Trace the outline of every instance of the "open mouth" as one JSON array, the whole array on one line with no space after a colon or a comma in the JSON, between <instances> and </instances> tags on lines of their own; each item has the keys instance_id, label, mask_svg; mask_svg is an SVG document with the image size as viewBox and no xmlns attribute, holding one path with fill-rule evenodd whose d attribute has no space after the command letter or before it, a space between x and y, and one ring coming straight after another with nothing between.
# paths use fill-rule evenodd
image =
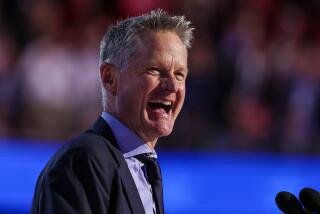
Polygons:
<instances>
[{"instance_id":1,"label":"open mouth","mask_svg":"<svg viewBox=\"0 0 320 214\"><path fill-rule=\"evenodd\" d=\"M148 107L153 110L162 109L167 113L169 113L172 108L172 102L168 101L150 101L152 102L148 102Z\"/></svg>"}]
</instances>

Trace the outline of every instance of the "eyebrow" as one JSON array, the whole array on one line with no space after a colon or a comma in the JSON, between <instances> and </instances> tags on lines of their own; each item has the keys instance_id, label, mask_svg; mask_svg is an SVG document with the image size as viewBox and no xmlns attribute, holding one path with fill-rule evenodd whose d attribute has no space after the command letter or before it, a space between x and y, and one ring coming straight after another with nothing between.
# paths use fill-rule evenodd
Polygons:
<instances>
[{"instance_id":1,"label":"eyebrow","mask_svg":"<svg viewBox=\"0 0 320 214\"><path fill-rule=\"evenodd\" d=\"M151 67L158 68L166 68L166 69L171 67L172 66L167 64L169 63L165 63L158 60L151 60L147 63L148 65L147 67L153 68ZM186 70L184 71L188 72L188 65L185 66L180 63L175 63L176 66L174 67L179 68L175 70Z\"/></svg>"}]
</instances>

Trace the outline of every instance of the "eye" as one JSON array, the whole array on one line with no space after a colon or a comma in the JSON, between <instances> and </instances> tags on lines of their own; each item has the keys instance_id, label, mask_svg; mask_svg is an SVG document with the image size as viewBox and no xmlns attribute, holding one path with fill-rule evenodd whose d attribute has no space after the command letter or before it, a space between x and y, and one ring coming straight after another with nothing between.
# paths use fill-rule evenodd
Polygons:
<instances>
[{"instance_id":1,"label":"eye","mask_svg":"<svg viewBox=\"0 0 320 214\"><path fill-rule=\"evenodd\" d=\"M184 72L176 72L175 75L177 80L182 81L186 79L187 74Z\"/></svg>"},{"instance_id":2,"label":"eye","mask_svg":"<svg viewBox=\"0 0 320 214\"><path fill-rule=\"evenodd\" d=\"M151 67L153 68L149 68L147 71L148 74L155 75L160 75L161 74L161 70L159 68Z\"/></svg>"}]
</instances>

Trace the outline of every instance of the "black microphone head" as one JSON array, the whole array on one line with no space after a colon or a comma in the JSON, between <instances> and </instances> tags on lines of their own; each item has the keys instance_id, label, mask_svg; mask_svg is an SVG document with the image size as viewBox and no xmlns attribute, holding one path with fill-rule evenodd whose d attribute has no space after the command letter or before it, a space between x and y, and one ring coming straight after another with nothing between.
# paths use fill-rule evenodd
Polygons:
<instances>
[{"instance_id":1,"label":"black microphone head","mask_svg":"<svg viewBox=\"0 0 320 214\"><path fill-rule=\"evenodd\" d=\"M299 198L301 202L307 210L312 211L318 213L320 213L320 193L317 191L311 188L305 188L301 190L299 194Z\"/></svg>"},{"instance_id":2,"label":"black microphone head","mask_svg":"<svg viewBox=\"0 0 320 214\"><path fill-rule=\"evenodd\" d=\"M277 205L279 209L285 213L296 214L305 212L300 202L296 196L289 192L283 191L277 194L275 200Z\"/></svg>"}]
</instances>

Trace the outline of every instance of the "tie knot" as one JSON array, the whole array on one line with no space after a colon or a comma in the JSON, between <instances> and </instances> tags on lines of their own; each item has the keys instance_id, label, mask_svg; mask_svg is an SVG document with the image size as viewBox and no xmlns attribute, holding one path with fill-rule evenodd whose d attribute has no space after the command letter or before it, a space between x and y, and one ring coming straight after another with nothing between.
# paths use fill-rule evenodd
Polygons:
<instances>
[{"instance_id":1,"label":"tie knot","mask_svg":"<svg viewBox=\"0 0 320 214\"><path fill-rule=\"evenodd\" d=\"M152 153L144 153L134 156L134 157L143 163L144 163L145 167L146 167L147 175L149 182L152 183L158 180L161 180L161 173L159 164L156 158L152 157L151 158Z\"/></svg>"},{"instance_id":2,"label":"tie knot","mask_svg":"<svg viewBox=\"0 0 320 214\"><path fill-rule=\"evenodd\" d=\"M142 154L136 155L133 157L139 160L139 161L143 163L147 163L149 161L153 161L155 160L156 162L156 158L152 157L153 153L144 153Z\"/></svg>"}]
</instances>

